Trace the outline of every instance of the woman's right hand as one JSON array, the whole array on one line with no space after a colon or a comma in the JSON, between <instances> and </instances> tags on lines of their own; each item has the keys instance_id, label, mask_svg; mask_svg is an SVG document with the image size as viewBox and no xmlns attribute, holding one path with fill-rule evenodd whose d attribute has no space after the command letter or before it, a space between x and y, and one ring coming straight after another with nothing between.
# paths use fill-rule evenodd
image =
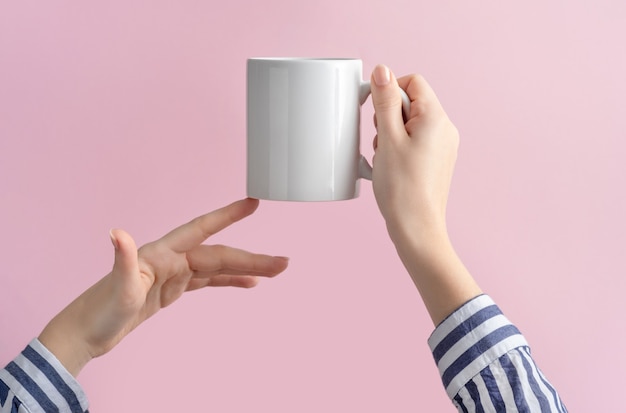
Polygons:
<instances>
[{"instance_id":1,"label":"woman's right hand","mask_svg":"<svg viewBox=\"0 0 626 413\"><path fill-rule=\"evenodd\" d=\"M449 189L456 159L459 140L458 131L445 112L434 92L424 78L418 75L410 75L397 80L386 66L376 66L372 76L372 97L375 109L375 120L377 135L374 139L375 154L373 161L373 188L379 208L386 222L389 233L395 244L409 239L420 244L426 241L422 237L446 236L445 216ZM405 90L411 102L410 113L406 123L402 116L401 100L398 86Z\"/></svg>"},{"instance_id":2,"label":"woman's right hand","mask_svg":"<svg viewBox=\"0 0 626 413\"><path fill-rule=\"evenodd\" d=\"M372 97L374 105L377 135L374 139L373 188L379 208L385 220L389 234L404 265L419 291L433 321L436 325L467 301L482 292L454 250L448 236L446 224L446 209L449 190L457 155L459 136L457 129L449 119L432 89L421 75L412 75L396 80L391 71L384 66L376 66L372 76ZM405 122L402 116L401 100L398 86L405 90L411 102L410 113Z\"/></svg>"}]
</instances>

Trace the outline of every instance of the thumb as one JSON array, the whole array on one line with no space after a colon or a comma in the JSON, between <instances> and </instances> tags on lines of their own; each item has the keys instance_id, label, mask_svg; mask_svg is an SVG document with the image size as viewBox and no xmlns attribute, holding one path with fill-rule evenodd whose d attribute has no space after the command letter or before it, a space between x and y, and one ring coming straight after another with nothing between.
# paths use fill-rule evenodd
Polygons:
<instances>
[{"instance_id":1,"label":"thumb","mask_svg":"<svg viewBox=\"0 0 626 413\"><path fill-rule=\"evenodd\" d=\"M137 248L134 240L128 233L120 229L112 229L110 232L110 237L115 249L115 260L113 269L113 273L118 274L123 277L132 275L137 271L138 265L138 261Z\"/></svg>"},{"instance_id":2,"label":"thumb","mask_svg":"<svg viewBox=\"0 0 626 413\"><path fill-rule=\"evenodd\" d=\"M372 99L374 107L378 131L379 135L394 137L401 133L406 135L402 113L402 101L397 80L389 68L383 65L377 65L373 71L371 82Z\"/></svg>"}]
</instances>

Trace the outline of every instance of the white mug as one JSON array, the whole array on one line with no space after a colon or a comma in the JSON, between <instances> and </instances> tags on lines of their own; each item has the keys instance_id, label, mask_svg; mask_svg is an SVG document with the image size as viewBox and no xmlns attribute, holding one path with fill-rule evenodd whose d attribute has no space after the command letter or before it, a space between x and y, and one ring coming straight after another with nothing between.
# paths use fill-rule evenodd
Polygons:
<instances>
[{"instance_id":1,"label":"white mug","mask_svg":"<svg viewBox=\"0 0 626 413\"><path fill-rule=\"evenodd\" d=\"M252 58L247 61L247 195L253 198L286 201L329 201L355 199L359 192L359 178L371 179L372 169L360 152L360 108L371 92L370 82L362 81L362 61L358 59L274 58ZM408 117L410 101L402 90L404 114Z\"/></svg>"}]
</instances>

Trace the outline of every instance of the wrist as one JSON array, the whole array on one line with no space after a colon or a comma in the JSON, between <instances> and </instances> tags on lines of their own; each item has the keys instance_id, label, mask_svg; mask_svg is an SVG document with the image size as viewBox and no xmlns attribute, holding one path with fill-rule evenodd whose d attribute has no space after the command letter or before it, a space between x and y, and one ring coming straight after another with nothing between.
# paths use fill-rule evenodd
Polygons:
<instances>
[{"instance_id":1,"label":"wrist","mask_svg":"<svg viewBox=\"0 0 626 413\"><path fill-rule=\"evenodd\" d=\"M413 255L428 257L432 248L436 245L439 248L444 245L450 245L445 219L439 219L432 216L426 219L416 219L412 217L400 219L386 219L387 232L399 253L408 250Z\"/></svg>"},{"instance_id":2,"label":"wrist","mask_svg":"<svg viewBox=\"0 0 626 413\"><path fill-rule=\"evenodd\" d=\"M392 236L390 230L390 236L393 242L398 255L413 279L420 278L429 273L421 271L422 268L430 268L438 262L452 262L456 260L457 256L445 230L426 228L406 228L401 231L394 231Z\"/></svg>"},{"instance_id":3,"label":"wrist","mask_svg":"<svg viewBox=\"0 0 626 413\"><path fill-rule=\"evenodd\" d=\"M76 378L84 366L93 358L86 343L77 335L78 329L68 325L68 321L62 312L49 323L39 335L38 340L54 355L70 374Z\"/></svg>"},{"instance_id":4,"label":"wrist","mask_svg":"<svg viewBox=\"0 0 626 413\"><path fill-rule=\"evenodd\" d=\"M458 256L448 236L445 225L423 226L412 226L406 225L401 228L397 227L389 228L390 235L400 258L421 296L434 324L437 325L454 310L470 299L480 294L481 290Z\"/></svg>"}]
</instances>

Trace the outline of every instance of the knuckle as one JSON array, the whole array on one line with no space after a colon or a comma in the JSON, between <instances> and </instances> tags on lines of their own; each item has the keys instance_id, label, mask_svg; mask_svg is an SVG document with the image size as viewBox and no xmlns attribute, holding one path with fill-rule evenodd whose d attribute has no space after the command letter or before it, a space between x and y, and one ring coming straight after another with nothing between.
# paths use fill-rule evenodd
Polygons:
<instances>
[{"instance_id":1,"label":"knuckle","mask_svg":"<svg viewBox=\"0 0 626 413\"><path fill-rule=\"evenodd\" d=\"M213 254L220 256L222 256L226 255L228 248L228 247L222 244L215 244L210 246Z\"/></svg>"},{"instance_id":2,"label":"knuckle","mask_svg":"<svg viewBox=\"0 0 626 413\"><path fill-rule=\"evenodd\" d=\"M429 109L429 102L424 95L419 95L411 99L411 111L413 112L413 116L418 117L423 116L428 113Z\"/></svg>"},{"instance_id":3,"label":"knuckle","mask_svg":"<svg viewBox=\"0 0 626 413\"><path fill-rule=\"evenodd\" d=\"M411 111L414 116L422 116L432 110L433 103L433 99L430 93L428 93L429 87L427 82L421 74L413 74L408 77L408 85L407 89L413 93L409 94L411 101Z\"/></svg>"}]
</instances>

